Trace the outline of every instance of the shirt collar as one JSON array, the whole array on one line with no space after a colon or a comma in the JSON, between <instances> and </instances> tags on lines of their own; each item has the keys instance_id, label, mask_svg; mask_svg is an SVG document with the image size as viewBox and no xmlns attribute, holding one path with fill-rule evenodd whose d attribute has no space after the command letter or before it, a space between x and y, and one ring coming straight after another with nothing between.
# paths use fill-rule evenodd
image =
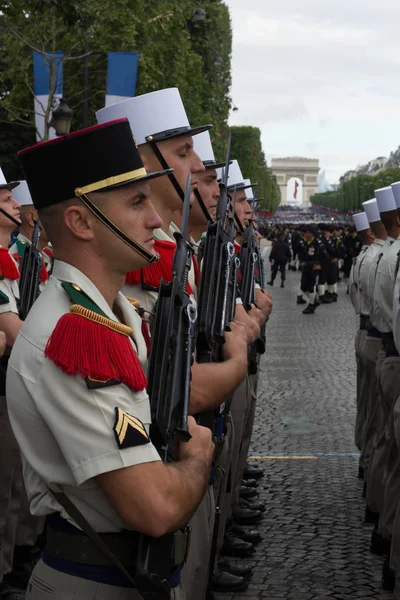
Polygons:
<instances>
[{"instance_id":1,"label":"shirt collar","mask_svg":"<svg viewBox=\"0 0 400 600\"><path fill-rule=\"evenodd\" d=\"M156 229L153 231L153 235L155 239L163 241L175 242L175 239L172 234L171 235L171 236L166 233L160 228L161 229ZM169 229L169 233L172 233L171 232Z\"/></svg>"},{"instance_id":2,"label":"shirt collar","mask_svg":"<svg viewBox=\"0 0 400 600\"><path fill-rule=\"evenodd\" d=\"M93 302L107 315L107 317L115 321L116 317L107 302L93 282L83 273L75 267L63 261L55 260L53 269L52 276L61 281L64 281L69 283L73 283L80 287L83 292L88 295Z\"/></svg>"}]
</instances>

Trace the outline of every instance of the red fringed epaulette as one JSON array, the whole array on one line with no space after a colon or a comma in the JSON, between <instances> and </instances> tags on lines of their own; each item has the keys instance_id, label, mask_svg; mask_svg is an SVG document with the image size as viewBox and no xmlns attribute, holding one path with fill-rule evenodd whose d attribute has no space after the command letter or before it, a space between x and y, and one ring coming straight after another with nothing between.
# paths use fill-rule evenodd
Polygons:
<instances>
[{"instance_id":1,"label":"red fringed epaulette","mask_svg":"<svg viewBox=\"0 0 400 600\"><path fill-rule=\"evenodd\" d=\"M126 284L133 285L144 284L158 291L160 285L161 279L168 283L172 281L172 266L176 245L174 242L163 240L155 240L154 249L160 256L159 260L144 268L127 273L126 278ZM192 290L190 285L188 282L187 287L187 293L191 296Z\"/></svg>"},{"instance_id":2,"label":"red fringed epaulette","mask_svg":"<svg viewBox=\"0 0 400 600\"><path fill-rule=\"evenodd\" d=\"M83 378L98 382L118 381L124 383L135 392L141 391L147 387L147 380L130 340L132 333L132 328L112 320L80 305L72 304L69 312L61 317L47 343L45 350L45 356L51 360L64 372L71 375L80 374Z\"/></svg>"},{"instance_id":3,"label":"red fringed epaulette","mask_svg":"<svg viewBox=\"0 0 400 600\"><path fill-rule=\"evenodd\" d=\"M14 261L7 248L0 248L0 268L3 278L7 278L13 280L19 279L20 274L16 265Z\"/></svg>"},{"instance_id":4,"label":"red fringed epaulette","mask_svg":"<svg viewBox=\"0 0 400 600\"><path fill-rule=\"evenodd\" d=\"M46 267L44 263L42 263L41 270L41 275L40 282L43 283L47 282L49 277L48 274Z\"/></svg>"}]
</instances>

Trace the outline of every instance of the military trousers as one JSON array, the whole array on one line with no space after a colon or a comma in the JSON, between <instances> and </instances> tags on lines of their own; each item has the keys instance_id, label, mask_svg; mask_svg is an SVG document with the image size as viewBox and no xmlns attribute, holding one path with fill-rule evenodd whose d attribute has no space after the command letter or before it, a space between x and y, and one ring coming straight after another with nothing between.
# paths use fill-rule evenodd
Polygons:
<instances>
[{"instance_id":1,"label":"military trousers","mask_svg":"<svg viewBox=\"0 0 400 600\"><path fill-rule=\"evenodd\" d=\"M246 378L235 391L232 400L231 409L231 413L234 432L234 441L231 460L231 479L232 485L231 502L231 506L235 505L238 499L237 488L237 482L239 470L239 463L245 424L248 415L249 401L249 380L247 376Z\"/></svg>"},{"instance_id":2,"label":"military trousers","mask_svg":"<svg viewBox=\"0 0 400 600\"><path fill-rule=\"evenodd\" d=\"M362 402L361 389L361 385L363 374L363 363L361 354L362 346L365 340L367 333L365 329L358 329L355 339L355 351L357 371L357 380L356 403L357 412L356 413L355 438L356 447L360 450L362 449L362 436L366 415L366 402Z\"/></svg>"},{"instance_id":3,"label":"military trousers","mask_svg":"<svg viewBox=\"0 0 400 600\"><path fill-rule=\"evenodd\" d=\"M363 429L362 440L362 447L361 460L364 465L364 476L368 487L368 473L369 463L378 423L377 422L377 399L376 362L381 344L381 338L371 337L367 335L362 346L361 352L363 364L363 374L361 388L361 401L366 403L366 416Z\"/></svg>"},{"instance_id":4,"label":"military trousers","mask_svg":"<svg viewBox=\"0 0 400 600\"><path fill-rule=\"evenodd\" d=\"M384 395L382 388L382 373L386 359L386 353L382 346L378 353L375 370L376 380L376 408L375 421L376 429L373 441L372 440L368 474L367 497L367 503L372 512L381 513L383 506L383 494L386 465L389 447L386 439L387 435L387 428L390 409L385 404L388 400ZM390 375L390 371L386 370L385 375Z\"/></svg>"},{"instance_id":5,"label":"military trousers","mask_svg":"<svg viewBox=\"0 0 400 600\"><path fill-rule=\"evenodd\" d=\"M236 470L232 501L232 505L234 506L239 502L240 496L240 489L246 464L248 457L249 449L254 425L255 411L257 399L256 394L258 374L258 370L257 373L248 377L248 384L246 390L247 395L246 400L246 406L243 423L242 437L239 452L239 456Z\"/></svg>"},{"instance_id":6,"label":"military trousers","mask_svg":"<svg viewBox=\"0 0 400 600\"><path fill-rule=\"evenodd\" d=\"M0 583L4 576L11 571L15 541L17 533L20 510L20 502L22 479L22 468L19 448L11 428L8 415L6 400L4 396L0 396Z\"/></svg>"},{"instance_id":7,"label":"military trousers","mask_svg":"<svg viewBox=\"0 0 400 600\"><path fill-rule=\"evenodd\" d=\"M217 466L217 479L214 487L215 503L219 510L219 518L217 522L218 530L214 533L217 537L217 549L214 570L216 569L216 564L223 544L226 525L230 515L231 500L232 494L232 474L231 470L232 462L232 455L234 447L234 432L231 414L226 415L226 427L225 442L221 452Z\"/></svg>"},{"instance_id":8,"label":"military trousers","mask_svg":"<svg viewBox=\"0 0 400 600\"><path fill-rule=\"evenodd\" d=\"M396 525L395 523L397 508L400 498L400 400L399 396L400 386L400 357L391 357L386 359L382 371L382 395L384 396L388 411L388 415L385 441L388 448L385 469L385 475L383 499L383 508L381 512L378 527L378 532L386 539L391 540L394 527L400 527L400 520Z\"/></svg>"},{"instance_id":9,"label":"military trousers","mask_svg":"<svg viewBox=\"0 0 400 600\"><path fill-rule=\"evenodd\" d=\"M210 484L203 499L192 518L190 522L191 530L191 536L189 552L187 561L182 570L181 578L187 597L191 600L205 600L210 566L210 554L214 527L215 513L214 488Z\"/></svg>"}]
</instances>

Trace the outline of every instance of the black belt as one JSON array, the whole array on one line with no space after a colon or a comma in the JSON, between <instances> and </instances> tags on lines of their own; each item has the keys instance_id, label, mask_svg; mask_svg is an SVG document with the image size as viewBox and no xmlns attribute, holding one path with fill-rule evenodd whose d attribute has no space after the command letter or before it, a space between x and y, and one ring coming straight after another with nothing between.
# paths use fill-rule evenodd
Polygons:
<instances>
[{"instance_id":1,"label":"black belt","mask_svg":"<svg viewBox=\"0 0 400 600\"><path fill-rule=\"evenodd\" d=\"M360 315L360 329L364 330L367 329L368 329L369 321L369 317L366 315Z\"/></svg>"},{"instance_id":2,"label":"black belt","mask_svg":"<svg viewBox=\"0 0 400 600\"><path fill-rule=\"evenodd\" d=\"M377 339L381 339L382 337L382 335L380 331L374 327L369 327L367 333L368 337L376 338Z\"/></svg>"},{"instance_id":3,"label":"black belt","mask_svg":"<svg viewBox=\"0 0 400 600\"><path fill-rule=\"evenodd\" d=\"M59 558L74 563L96 566L109 566L110 564L102 552L95 545L84 532L70 524L58 514L46 518L47 534L45 552L50 555L54 555ZM132 570L136 563L140 534L133 531L124 530L116 533L100 533L99 535L112 552L126 568ZM187 557L190 538L190 528L186 527L173 534L172 557L173 564L177 566L184 564ZM164 560L166 556L161 553L160 561Z\"/></svg>"}]
</instances>

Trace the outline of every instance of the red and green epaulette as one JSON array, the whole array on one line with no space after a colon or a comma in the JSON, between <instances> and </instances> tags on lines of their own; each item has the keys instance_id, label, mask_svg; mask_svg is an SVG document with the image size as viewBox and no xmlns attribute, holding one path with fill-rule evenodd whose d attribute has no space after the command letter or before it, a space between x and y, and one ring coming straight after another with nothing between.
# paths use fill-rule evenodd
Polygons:
<instances>
[{"instance_id":1,"label":"red and green epaulette","mask_svg":"<svg viewBox=\"0 0 400 600\"><path fill-rule=\"evenodd\" d=\"M127 273L126 278L126 283L130 285L141 285L148 289L159 290L161 279L168 283L172 281L172 264L176 246L175 242L164 240L159 240L155 239L154 249L160 256L159 260L146 267ZM187 294L192 295L192 289L188 282L187 287Z\"/></svg>"},{"instance_id":2,"label":"red and green epaulette","mask_svg":"<svg viewBox=\"0 0 400 600\"><path fill-rule=\"evenodd\" d=\"M17 248L17 252L13 254L14 259L18 262L19 266L20 265L24 255L26 249L28 245L27 242L20 241L17 237L16 244ZM41 275L40 282L43 283L47 282L49 277L44 263L42 263L41 271Z\"/></svg>"},{"instance_id":3,"label":"red and green epaulette","mask_svg":"<svg viewBox=\"0 0 400 600\"><path fill-rule=\"evenodd\" d=\"M19 279L20 274L14 260L10 254L7 248L0 248L0 279L5 279L5 278L13 280Z\"/></svg>"},{"instance_id":4,"label":"red and green epaulette","mask_svg":"<svg viewBox=\"0 0 400 600\"><path fill-rule=\"evenodd\" d=\"M133 333L132 328L116 321L111 320L90 298L78 285L66 282L60 283L71 300L70 312L60 318L46 345L45 356L51 360L65 373L71 375L81 375L85 380L88 388L102 387L113 384L124 383L135 392L142 391L147 385L147 380L130 339Z\"/></svg>"}]
</instances>

